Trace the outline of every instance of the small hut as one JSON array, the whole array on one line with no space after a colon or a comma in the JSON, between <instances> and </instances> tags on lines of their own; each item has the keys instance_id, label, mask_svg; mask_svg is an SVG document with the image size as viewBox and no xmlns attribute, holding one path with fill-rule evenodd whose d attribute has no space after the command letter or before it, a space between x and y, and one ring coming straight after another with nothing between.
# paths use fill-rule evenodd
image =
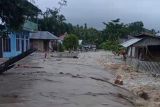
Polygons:
<instances>
[{"instance_id":1,"label":"small hut","mask_svg":"<svg viewBox=\"0 0 160 107\"><path fill-rule=\"evenodd\" d=\"M51 51L49 50L53 51L58 49L55 48L57 48L58 38L59 37L57 37L51 33L47 31L37 31L39 32L31 33L30 36L30 42L31 48L35 48L39 51L43 52L46 51Z\"/></svg>"},{"instance_id":2,"label":"small hut","mask_svg":"<svg viewBox=\"0 0 160 107\"><path fill-rule=\"evenodd\" d=\"M137 36L136 37L136 38L129 40L121 44L123 46L127 48L128 56L134 58L141 60L152 61L160 61L160 37L154 36L147 34L142 34Z\"/></svg>"}]
</instances>

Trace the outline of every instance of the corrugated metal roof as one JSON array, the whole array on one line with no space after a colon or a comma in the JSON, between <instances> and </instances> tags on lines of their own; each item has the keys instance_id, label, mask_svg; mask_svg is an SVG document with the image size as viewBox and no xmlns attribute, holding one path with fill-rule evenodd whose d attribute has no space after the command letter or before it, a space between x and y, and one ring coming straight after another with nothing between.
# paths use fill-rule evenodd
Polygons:
<instances>
[{"instance_id":1,"label":"corrugated metal roof","mask_svg":"<svg viewBox=\"0 0 160 107\"><path fill-rule=\"evenodd\" d=\"M35 39L48 40L56 40L54 39L58 40L58 37L47 31L38 31L34 33L31 33L30 38L31 39Z\"/></svg>"},{"instance_id":2,"label":"corrugated metal roof","mask_svg":"<svg viewBox=\"0 0 160 107\"><path fill-rule=\"evenodd\" d=\"M26 20L23 26L23 30L29 31L34 32L32 31L37 31L38 29L38 25L35 23L28 20Z\"/></svg>"},{"instance_id":3,"label":"corrugated metal roof","mask_svg":"<svg viewBox=\"0 0 160 107\"><path fill-rule=\"evenodd\" d=\"M131 39L121 44L122 46L127 48L128 47L140 41L141 40L143 39L135 38L133 39Z\"/></svg>"}]
</instances>

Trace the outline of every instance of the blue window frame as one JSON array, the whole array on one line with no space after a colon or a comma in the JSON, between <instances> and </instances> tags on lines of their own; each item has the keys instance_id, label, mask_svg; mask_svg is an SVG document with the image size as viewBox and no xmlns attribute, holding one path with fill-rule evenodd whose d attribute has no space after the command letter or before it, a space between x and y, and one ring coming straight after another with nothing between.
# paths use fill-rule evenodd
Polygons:
<instances>
[{"instance_id":1,"label":"blue window frame","mask_svg":"<svg viewBox=\"0 0 160 107\"><path fill-rule=\"evenodd\" d=\"M3 51L6 52L10 52L11 50L11 39L8 37L4 37L3 40Z\"/></svg>"},{"instance_id":2,"label":"blue window frame","mask_svg":"<svg viewBox=\"0 0 160 107\"><path fill-rule=\"evenodd\" d=\"M20 51L20 35L18 33L16 36L16 51Z\"/></svg>"}]
</instances>

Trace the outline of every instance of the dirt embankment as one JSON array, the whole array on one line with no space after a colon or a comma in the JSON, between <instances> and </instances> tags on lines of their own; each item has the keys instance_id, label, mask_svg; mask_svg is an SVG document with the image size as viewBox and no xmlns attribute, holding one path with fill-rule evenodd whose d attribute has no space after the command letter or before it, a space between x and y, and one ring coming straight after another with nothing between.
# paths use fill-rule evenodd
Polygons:
<instances>
[{"instance_id":1,"label":"dirt embankment","mask_svg":"<svg viewBox=\"0 0 160 107\"><path fill-rule=\"evenodd\" d=\"M122 87L126 88L133 92L141 98L137 100L137 106L140 107L160 107L160 78L156 78L154 77L150 74L146 72L136 72L136 70L130 66L124 63L121 59L121 57L119 57L115 56L110 53L105 53L107 54L103 56L102 55L101 60L98 60L101 65L103 65L106 70L111 72L111 74L116 75L114 76L116 77L112 79L114 83L114 81L117 76L120 75L122 78L124 83Z\"/></svg>"}]
</instances>

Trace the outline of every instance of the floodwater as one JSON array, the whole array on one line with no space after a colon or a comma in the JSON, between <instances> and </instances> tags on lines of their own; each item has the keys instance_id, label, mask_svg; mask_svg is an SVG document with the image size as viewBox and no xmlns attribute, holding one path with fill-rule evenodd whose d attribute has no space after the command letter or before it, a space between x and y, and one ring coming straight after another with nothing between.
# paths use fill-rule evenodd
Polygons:
<instances>
[{"instance_id":1,"label":"floodwater","mask_svg":"<svg viewBox=\"0 0 160 107\"><path fill-rule=\"evenodd\" d=\"M0 107L135 107L135 102L136 96L131 92L123 88L117 86L111 83L115 77L108 72L104 70L104 68L100 65L99 65L97 60L99 60L103 54L102 52L88 52L86 53L80 53L79 57L78 59L56 58L48 56L48 58L44 60L44 55L39 53L35 53L18 62L17 66L4 74L0 76Z\"/></svg>"}]
</instances>

